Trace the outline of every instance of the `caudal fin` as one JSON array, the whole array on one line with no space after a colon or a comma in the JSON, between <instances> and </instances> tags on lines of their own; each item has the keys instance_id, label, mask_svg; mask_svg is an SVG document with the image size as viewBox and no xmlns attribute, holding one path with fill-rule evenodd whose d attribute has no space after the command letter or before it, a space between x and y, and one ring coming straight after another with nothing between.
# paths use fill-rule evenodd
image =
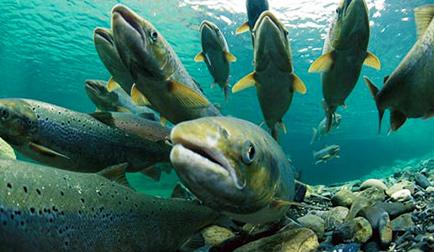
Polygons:
<instances>
[{"instance_id":1,"label":"caudal fin","mask_svg":"<svg viewBox=\"0 0 434 252\"><path fill-rule=\"evenodd\" d=\"M334 113L329 110L326 110L326 133L329 133L332 127L333 121Z\"/></svg>"},{"instance_id":2,"label":"caudal fin","mask_svg":"<svg viewBox=\"0 0 434 252\"><path fill-rule=\"evenodd\" d=\"M365 76L363 77L366 84L370 91L370 92L374 99L378 111L379 119L379 124L378 133L381 133L382 120L384 115L385 110L379 106L377 94L378 94L379 90L368 77Z\"/></svg>"},{"instance_id":3,"label":"caudal fin","mask_svg":"<svg viewBox=\"0 0 434 252\"><path fill-rule=\"evenodd\" d=\"M271 130L271 134L273 138L277 141L278 141L278 134L279 130L276 124Z\"/></svg>"}]
</instances>

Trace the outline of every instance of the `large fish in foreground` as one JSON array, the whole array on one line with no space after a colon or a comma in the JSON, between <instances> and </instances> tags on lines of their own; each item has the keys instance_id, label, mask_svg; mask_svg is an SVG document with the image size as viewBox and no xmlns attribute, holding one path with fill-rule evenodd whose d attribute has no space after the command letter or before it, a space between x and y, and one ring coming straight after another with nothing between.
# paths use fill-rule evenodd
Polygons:
<instances>
[{"instance_id":1,"label":"large fish in foreground","mask_svg":"<svg viewBox=\"0 0 434 252\"><path fill-rule=\"evenodd\" d=\"M116 46L123 61L133 75L136 85L132 87L131 95L134 101L139 104L144 104L149 103L156 111L160 112L160 116L163 120L166 119L175 124L184 121L207 116L216 116L221 114L217 108L205 97L200 88L187 71L174 51L161 34L151 23L123 5L116 5L112 11L112 27Z\"/></svg>"},{"instance_id":2,"label":"large fish in foreground","mask_svg":"<svg viewBox=\"0 0 434 252\"><path fill-rule=\"evenodd\" d=\"M237 92L250 87L256 86L259 102L266 124L271 130L273 136L276 140L278 136L278 128L279 124L283 129L286 129L282 121L284 115L288 110L291 104L294 92L298 92L304 94L306 93L306 87L299 77L294 73L294 69L292 64L290 44L287 37L288 33L282 23L270 12L266 11L261 14L253 30L255 42L254 53L254 60L255 70L235 84L232 91Z\"/></svg>"},{"instance_id":3,"label":"large fish in foreground","mask_svg":"<svg viewBox=\"0 0 434 252\"><path fill-rule=\"evenodd\" d=\"M201 35L201 39L202 51L197 54L194 61L199 62L204 61L215 82L223 89L226 100L228 98L229 88L230 62L236 62L236 57L229 52L229 48L225 38L223 34L219 28L213 23L209 21L203 21L200 28Z\"/></svg>"},{"instance_id":4,"label":"large fish in foreground","mask_svg":"<svg viewBox=\"0 0 434 252\"><path fill-rule=\"evenodd\" d=\"M434 16L434 4L423 6L415 9L416 22L418 39L412 48L392 74L384 79L384 87L380 90L365 76L365 80L374 98L379 114L379 132L381 129L381 122L386 109L391 109L390 120L390 131L396 131L406 122L407 118L422 118L427 119L434 116Z\"/></svg>"},{"instance_id":5,"label":"large fish in foreground","mask_svg":"<svg viewBox=\"0 0 434 252\"><path fill-rule=\"evenodd\" d=\"M309 72L321 72L323 98L323 106L325 110L327 121L326 127L327 133L331 128L334 114L339 106L345 106L345 101L353 90L359 78L363 63L378 70L381 68L381 64L377 57L368 51L368 47L370 32L368 10L365 0L342 0L338 8L336 19L333 21L324 45L323 54L320 58L313 62L309 69Z\"/></svg>"},{"instance_id":6,"label":"large fish in foreground","mask_svg":"<svg viewBox=\"0 0 434 252\"><path fill-rule=\"evenodd\" d=\"M114 42L112 30L104 28L96 28L94 31L94 44L97 52L100 58L104 65L113 77L109 81L108 85L108 89L111 91L117 87L114 83L119 83L122 88L129 94L134 83L133 77L131 75L128 69L124 64L121 59Z\"/></svg>"},{"instance_id":7,"label":"large fish in foreground","mask_svg":"<svg viewBox=\"0 0 434 252\"><path fill-rule=\"evenodd\" d=\"M292 166L279 145L269 134L259 127L249 122L234 118L224 117L209 117L182 123L175 126L171 133L171 140L174 145L170 156L172 164L183 182L205 205L222 212L239 221L253 223L266 223L280 220L284 215L286 208L294 198L294 174Z\"/></svg>"},{"instance_id":8,"label":"large fish in foreground","mask_svg":"<svg viewBox=\"0 0 434 252\"><path fill-rule=\"evenodd\" d=\"M22 154L42 163L63 169L84 172L97 172L111 165L122 163L128 163L128 172L141 171L156 163L169 161L170 147L166 145L164 141L156 142L139 137L131 134L127 134L120 130L100 122L89 115L73 111L50 104L32 100L20 99L0 99L0 136Z\"/></svg>"},{"instance_id":9,"label":"large fish in foreground","mask_svg":"<svg viewBox=\"0 0 434 252\"><path fill-rule=\"evenodd\" d=\"M175 200L153 197L138 193L119 183L126 184L125 173L125 165L108 168L96 174L78 173L17 161L0 161L0 251L176 251L185 241L202 228L217 220L218 214L210 209L184 200Z\"/></svg>"}]
</instances>

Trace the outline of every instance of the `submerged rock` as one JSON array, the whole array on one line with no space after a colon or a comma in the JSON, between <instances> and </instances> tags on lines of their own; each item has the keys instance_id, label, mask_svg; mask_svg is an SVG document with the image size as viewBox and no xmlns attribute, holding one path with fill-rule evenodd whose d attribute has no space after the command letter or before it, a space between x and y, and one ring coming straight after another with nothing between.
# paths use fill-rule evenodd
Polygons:
<instances>
[{"instance_id":1,"label":"submerged rock","mask_svg":"<svg viewBox=\"0 0 434 252\"><path fill-rule=\"evenodd\" d=\"M372 228L368 220L362 217L357 217L340 225L335 230L332 235L332 239L335 244L338 244L344 242L350 242L365 243L371 238L373 233Z\"/></svg>"},{"instance_id":2,"label":"submerged rock","mask_svg":"<svg viewBox=\"0 0 434 252\"><path fill-rule=\"evenodd\" d=\"M356 197L356 195L352 192L349 190L345 188L343 188L334 195L331 200L333 205L335 206L339 206L350 207Z\"/></svg>"},{"instance_id":3,"label":"submerged rock","mask_svg":"<svg viewBox=\"0 0 434 252\"><path fill-rule=\"evenodd\" d=\"M400 182L395 184L385 191L388 196L392 196L395 193L404 189L408 189L411 193L414 193L414 187L415 189L414 183L407 181L402 181Z\"/></svg>"},{"instance_id":4,"label":"submerged rock","mask_svg":"<svg viewBox=\"0 0 434 252\"><path fill-rule=\"evenodd\" d=\"M361 184L360 189L361 190L362 190L373 187L380 189L384 191L388 190L387 189L387 187L384 183L384 182L378 179L368 179Z\"/></svg>"},{"instance_id":5,"label":"submerged rock","mask_svg":"<svg viewBox=\"0 0 434 252\"><path fill-rule=\"evenodd\" d=\"M325 229L325 221L320 217L315 215L309 214L308 214L304 216L297 219L297 220L302 226L310 229L314 231L320 240L323 237Z\"/></svg>"},{"instance_id":6,"label":"submerged rock","mask_svg":"<svg viewBox=\"0 0 434 252\"><path fill-rule=\"evenodd\" d=\"M386 196L383 189L380 189L376 187L370 187L356 194L357 196L362 197L371 201L371 202L384 201L386 197Z\"/></svg>"},{"instance_id":7,"label":"submerged rock","mask_svg":"<svg viewBox=\"0 0 434 252\"><path fill-rule=\"evenodd\" d=\"M405 213L412 212L415 208L415 204L412 202L404 202L406 203L400 202L378 202L374 205L383 209L388 213L390 218L395 218Z\"/></svg>"},{"instance_id":8,"label":"submerged rock","mask_svg":"<svg viewBox=\"0 0 434 252\"><path fill-rule=\"evenodd\" d=\"M206 245L215 246L219 244L220 244L226 240L234 237L235 236L233 232L228 229L218 226L214 225L204 229L201 233Z\"/></svg>"},{"instance_id":9,"label":"submerged rock","mask_svg":"<svg viewBox=\"0 0 434 252\"><path fill-rule=\"evenodd\" d=\"M412 192L408 189L404 189L397 191L392 194L391 197L393 200L398 201L406 201L411 199L412 198L411 193Z\"/></svg>"},{"instance_id":10,"label":"submerged rock","mask_svg":"<svg viewBox=\"0 0 434 252\"><path fill-rule=\"evenodd\" d=\"M331 209L320 214L318 215L324 220L325 226L325 230L329 231L334 229L337 226L343 223L349 212L349 209L345 207L339 206L338 206Z\"/></svg>"},{"instance_id":11,"label":"submerged rock","mask_svg":"<svg viewBox=\"0 0 434 252\"><path fill-rule=\"evenodd\" d=\"M409 213L405 214L404 214L392 220L391 224L393 232L402 231L406 231L410 229L415 225L412 219L412 215Z\"/></svg>"},{"instance_id":12,"label":"submerged rock","mask_svg":"<svg viewBox=\"0 0 434 252\"><path fill-rule=\"evenodd\" d=\"M416 173L415 180L416 184L423 188L424 189L428 188L431 184L429 180L424 175L420 173L418 173L417 175Z\"/></svg>"}]
</instances>

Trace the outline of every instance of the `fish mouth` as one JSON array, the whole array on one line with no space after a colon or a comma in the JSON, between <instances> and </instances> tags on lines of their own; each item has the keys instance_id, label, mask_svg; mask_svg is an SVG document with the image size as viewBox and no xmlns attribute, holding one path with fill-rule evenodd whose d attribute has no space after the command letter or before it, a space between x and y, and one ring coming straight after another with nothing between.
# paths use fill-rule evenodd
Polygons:
<instances>
[{"instance_id":1,"label":"fish mouth","mask_svg":"<svg viewBox=\"0 0 434 252\"><path fill-rule=\"evenodd\" d=\"M216 29L215 25L212 23L206 20L205 20L201 23L200 28L201 33L205 28L210 30L215 31Z\"/></svg>"},{"instance_id":2,"label":"fish mouth","mask_svg":"<svg viewBox=\"0 0 434 252\"><path fill-rule=\"evenodd\" d=\"M95 95L99 95L103 93L105 89L105 87L100 84L97 83L97 82L90 80L86 80L85 83L85 87L87 91Z\"/></svg>"},{"instance_id":3,"label":"fish mouth","mask_svg":"<svg viewBox=\"0 0 434 252\"><path fill-rule=\"evenodd\" d=\"M128 26L138 33L139 36L143 38L143 31L139 23L140 19L134 12L125 6L120 4L115 6L112 10L112 16L113 22L122 22L122 21Z\"/></svg>"},{"instance_id":4,"label":"fish mouth","mask_svg":"<svg viewBox=\"0 0 434 252\"><path fill-rule=\"evenodd\" d=\"M278 30L287 34L288 32L284 26L283 25L271 11L266 11L261 14L256 23L253 29L255 31L260 30L264 30L264 28L269 28L266 30Z\"/></svg>"},{"instance_id":5,"label":"fish mouth","mask_svg":"<svg viewBox=\"0 0 434 252\"><path fill-rule=\"evenodd\" d=\"M114 47L114 41L111 33L107 29L103 28L96 28L94 31L94 35L95 39L98 38L104 41Z\"/></svg>"}]
</instances>

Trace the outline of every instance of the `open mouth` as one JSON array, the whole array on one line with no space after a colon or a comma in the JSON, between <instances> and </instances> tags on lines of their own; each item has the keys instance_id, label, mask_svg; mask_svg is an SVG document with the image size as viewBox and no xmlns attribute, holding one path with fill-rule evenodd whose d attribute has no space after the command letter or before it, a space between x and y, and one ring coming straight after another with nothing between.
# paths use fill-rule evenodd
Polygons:
<instances>
[{"instance_id":1,"label":"open mouth","mask_svg":"<svg viewBox=\"0 0 434 252\"><path fill-rule=\"evenodd\" d=\"M86 81L86 85L85 83L86 90L87 90L94 94L100 94L102 91L100 87L95 83L91 81Z\"/></svg>"},{"instance_id":2,"label":"open mouth","mask_svg":"<svg viewBox=\"0 0 434 252\"><path fill-rule=\"evenodd\" d=\"M99 37L100 38L113 46L114 44L114 43L113 39L111 35L107 33L108 32L102 29L98 28L95 31L95 36Z\"/></svg>"},{"instance_id":3,"label":"open mouth","mask_svg":"<svg viewBox=\"0 0 434 252\"><path fill-rule=\"evenodd\" d=\"M137 18L134 13L133 13L129 10L123 6L119 5L120 6L115 6L112 12L113 16L113 18L122 18L125 22L127 24L132 28L141 36L142 36L142 30L140 26L137 21Z\"/></svg>"}]
</instances>

